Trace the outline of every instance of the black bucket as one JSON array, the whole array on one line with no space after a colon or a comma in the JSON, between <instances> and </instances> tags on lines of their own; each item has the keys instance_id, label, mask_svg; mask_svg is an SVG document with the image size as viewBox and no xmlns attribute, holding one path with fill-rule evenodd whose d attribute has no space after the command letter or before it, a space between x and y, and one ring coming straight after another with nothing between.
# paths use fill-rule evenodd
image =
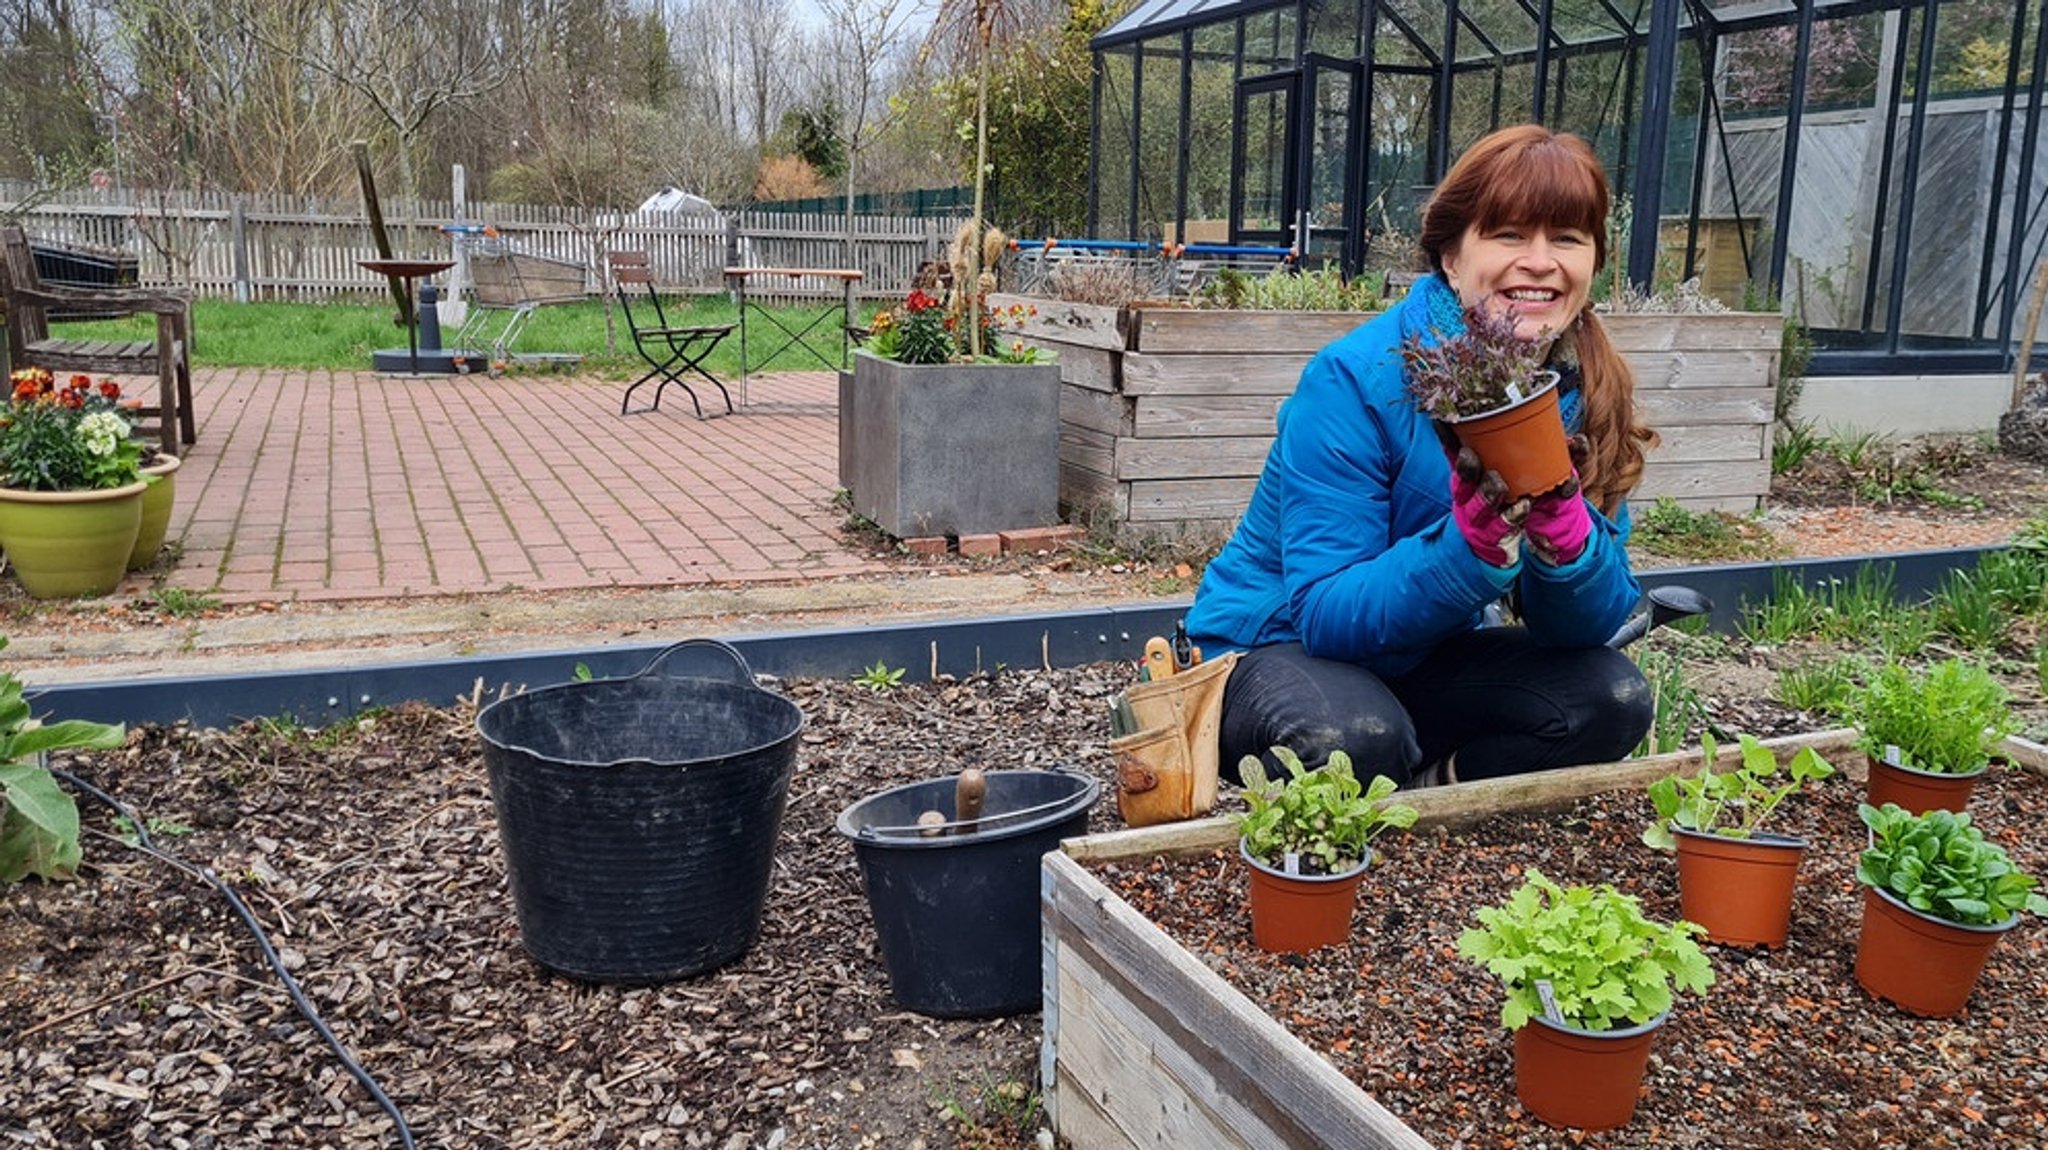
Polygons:
<instances>
[{"instance_id":1,"label":"black bucket","mask_svg":"<svg viewBox=\"0 0 2048 1150\"><path fill-rule=\"evenodd\" d=\"M989 771L983 813L971 827L950 820L932 836L916 823L920 814L933 810L953 820L956 778L903 785L865 798L838 815L836 830L854 844L894 1000L907 1009L939 1017L982 1017L1034 1011L1041 1005L1040 859L1064 838L1082 834L1102 785L1093 778L1067 771Z\"/></svg>"},{"instance_id":2,"label":"black bucket","mask_svg":"<svg viewBox=\"0 0 2048 1150\"><path fill-rule=\"evenodd\" d=\"M537 962L561 973L595 982L648 983L693 976L742 956L757 937L803 715L794 702L757 686L744 659L728 645L709 640L688 640L665 649L637 676L553 685L503 699L482 709L477 720L523 945ZM711 677L678 675L674 663L686 653L688 662L709 662Z\"/></svg>"}]
</instances>

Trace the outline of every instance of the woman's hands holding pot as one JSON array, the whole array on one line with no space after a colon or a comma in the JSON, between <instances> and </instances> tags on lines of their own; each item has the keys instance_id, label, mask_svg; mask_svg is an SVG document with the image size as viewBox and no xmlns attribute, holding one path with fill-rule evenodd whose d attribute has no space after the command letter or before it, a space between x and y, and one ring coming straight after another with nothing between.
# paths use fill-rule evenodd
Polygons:
<instances>
[{"instance_id":1,"label":"woman's hands holding pot","mask_svg":"<svg viewBox=\"0 0 2048 1150\"><path fill-rule=\"evenodd\" d=\"M1589 446L1584 436L1571 436L1570 447L1574 465L1570 479L1551 491L1535 497L1530 503L1523 525L1531 548L1542 561L1553 566L1567 564L1577 559L1583 552L1591 532L1591 521L1586 502L1582 497L1578 466L1586 457Z\"/></svg>"},{"instance_id":2,"label":"woman's hands holding pot","mask_svg":"<svg viewBox=\"0 0 2048 1150\"><path fill-rule=\"evenodd\" d=\"M1487 564L1505 569L1518 563L1525 522L1532 508L1529 499L1508 500L1506 485L1497 473L1485 469L1476 453L1469 448L1458 447L1452 457L1452 517L1474 555Z\"/></svg>"}]
</instances>

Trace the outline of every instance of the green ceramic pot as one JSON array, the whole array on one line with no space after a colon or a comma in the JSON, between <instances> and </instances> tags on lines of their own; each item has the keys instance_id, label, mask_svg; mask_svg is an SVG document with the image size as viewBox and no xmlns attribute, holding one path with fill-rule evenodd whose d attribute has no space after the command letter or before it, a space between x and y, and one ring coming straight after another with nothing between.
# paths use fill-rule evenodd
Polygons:
<instances>
[{"instance_id":1,"label":"green ceramic pot","mask_svg":"<svg viewBox=\"0 0 2048 1150\"><path fill-rule=\"evenodd\" d=\"M25 590L34 598L64 598L105 595L120 584L141 524L143 495L148 485L140 481L123 487L85 491L41 492L0 487L0 548L4 548L8 564Z\"/></svg>"},{"instance_id":2,"label":"green ceramic pot","mask_svg":"<svg viewBox=\"0 0 2048 1150\"><path fill-rule=\"evenodd\" d=\"M154 562L167 534L175 493L175 474L181 465L180 457L159 453L156 462L140 469L144 477L157 476L142 496L141 522L133 548L127 558L126 569L132 571L142 569Z\"/></svg>"}]
</instances>

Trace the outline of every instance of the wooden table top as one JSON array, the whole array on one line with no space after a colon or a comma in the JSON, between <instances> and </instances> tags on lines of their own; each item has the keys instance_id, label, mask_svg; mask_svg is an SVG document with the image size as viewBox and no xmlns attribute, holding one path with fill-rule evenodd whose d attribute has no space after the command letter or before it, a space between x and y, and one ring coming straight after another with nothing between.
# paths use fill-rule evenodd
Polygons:
<instances>
[{"instance_id":1,"label":"wooden table top","mask_svg":"<svg viewBox=\"0 0 2048 1150\"><path fill-rule=\"evenodd\" d=\"M833 269L766 267L726 267L723 272L726 277L743 278L758 276L815 277L836 278L849 281L859 281L865 276L862 271L854 269Z\"/></svg>"}]
</instances>

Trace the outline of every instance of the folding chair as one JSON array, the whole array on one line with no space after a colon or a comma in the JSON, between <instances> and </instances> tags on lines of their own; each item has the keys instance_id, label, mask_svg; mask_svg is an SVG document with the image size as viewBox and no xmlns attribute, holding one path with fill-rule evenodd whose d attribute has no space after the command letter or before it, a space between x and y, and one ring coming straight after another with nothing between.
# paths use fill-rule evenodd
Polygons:
<instances>
[{"instance_id":1,"label":"folding chair","mask_svg":"<svg viewBox=\"0 0 2048 1150\"><path fill-rule=\"evenodd\" d=\"M693 371L716 387L724 399L728 415L735 409L724 385L700 365L734 325L670 326L645 251L612 251L607 254L607 263L619 304L639 355L652 369L628 386L621 402L621 416L657 410L663 390L673 382L689 394L699 419L705 418L697 396L683 374ZM640 385L660 377L653 403L646 408L629 410L631 396ZM644 291L643 308L652 311L653 326L642 324L647 312L635 317L632 300L637 288Z\"/></svg>"}]
</instances>

